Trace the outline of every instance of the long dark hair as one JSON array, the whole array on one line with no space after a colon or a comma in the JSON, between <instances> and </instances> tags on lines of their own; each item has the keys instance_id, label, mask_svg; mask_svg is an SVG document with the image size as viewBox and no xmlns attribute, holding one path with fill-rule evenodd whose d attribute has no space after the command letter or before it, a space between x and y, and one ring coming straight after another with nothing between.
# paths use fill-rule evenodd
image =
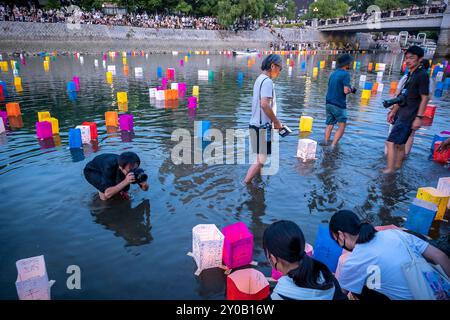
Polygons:
<instances>
[{"instance_id":1,"label":"long dark hair","mask_svg":"<svg viewBox=\"0 0 450 320\"><path fill-rule=\"evenodd\" d=\"M298 287L324 290L328 290L334 286L333 280L334 278L332 274L324 264L311 258L305 254L305 239L303 233L297 224L291 221L281 220L270 225L265 231L263 237L263 245L264 251L267 256L271 254L290 263L300 262L298 268L290 271L288 275ZM320 280L321 274L325 281Z\"/></svg>"},{"instance_id":2,"label":"long dark hair","mask_svg":"<svg viewBox=\"0 0 450 320\"><path fill-rule=\"evenodd\" d=\"M330 220L329 227L330 233L336 235L339 231L348 233L352 235L358 235L357 243L362 244L371 241L374 237L377 231L371 224L366 222L362 222L357 215L353 212L349 210L340 210L333 215Z\"/></svg>"}]
</instances>

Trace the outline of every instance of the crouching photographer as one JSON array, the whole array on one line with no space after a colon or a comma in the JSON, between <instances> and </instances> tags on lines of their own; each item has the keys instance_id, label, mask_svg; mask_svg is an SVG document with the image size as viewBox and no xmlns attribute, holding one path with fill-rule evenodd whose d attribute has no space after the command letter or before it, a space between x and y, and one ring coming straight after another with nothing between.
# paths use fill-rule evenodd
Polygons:
<instances>
[{"instance_id":1,"label":"crouching photographer","mask_svg":"<svg viewBox=\"0 0 450 320\"><path fill-rule=\"evenodd\" d=\"M130 188L130 184L138 184L142 190L147 191L149 187L147 181L148 177L145 173L143 169L139 168L140 164L140 159L136 153L132 152L125 152L119 155L115 154L104 154L97 156L85 166L84 170L84 174L87 181L99 191L99 196L101 200L107 200L118 194L122 196L123 199L129 199L128 191Z\"/></svg>"},{"instance_id":2,"label":"crouching photographer","mask_svg":"<svg viewBox=\"0 0 450 320\"><path fill-rule=\"evenodd\" d=\"M424 54L423 49L417 46L412 46L405 52L405 61L409 71L406 80L397 97L383 102L383 106L386 108L393 106L387 117L387 121L393 124L392 129L387 139L387 166L383 173L392 173L397 169L401 168L405 155L405 145L412 132L419 129L422 123L423 114L429 99L429 78L426 70L421 64Z\"/></svg>"}]
</instances>

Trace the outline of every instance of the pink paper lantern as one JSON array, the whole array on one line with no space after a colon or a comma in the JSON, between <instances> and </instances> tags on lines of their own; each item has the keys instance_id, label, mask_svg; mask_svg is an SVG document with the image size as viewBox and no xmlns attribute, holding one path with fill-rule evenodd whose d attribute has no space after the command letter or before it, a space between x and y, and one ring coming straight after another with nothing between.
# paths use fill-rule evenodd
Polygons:
<instances>
[{"instance_id":1,"label":"pink paper lantern","mask_svg":"<svg viewBox=\"0 0 450 320\"><path fill-rule=\"evenodd\" d=\"M161 81L162 86L165 91L167 88L167 78L165 77L163 77Z\"/></svg>"},{"instance_id":2,"label":"pink paper lantern","mask_svg":"<svg viewBox=\"0 0 450 320\"><path fill-rule=\"evenodd\" d=\"M43 139L52 138L53 136L52 131L52 127L51 122L45 121L41 121L43 122L36 122L36 130L37 136L39 139Z\"/></svg>"},{"instance_id":3,"label":"pink paper lantern","mask_svg":"<svg viewBox=\"0 0 450 320\"><path fill-rule=\"evenodd\" d=\"M223 257L224 264L230 269L239 267L247 265L252 262L253 248L253 235L249 231L246 225L242 222L238 222L222 229L222 232L225 238L224 240Z\"/></svg>"},{"instance_id":4,"label":"pink paper lantern","mask_svg":"<svg viewBox=\"0 0 450 320\"><path fill-rule=\"evenodd\" d=\"M191 109L195 109L197 106L197 97L193 96L189 97L188 98L188 108Z\"/></svg>"},{"instance_id":5,"label":"pink paper lantern","mask_svg":"<svg viewBox=\"0 0 450 320\"><path fill-rule=\"evenodd\" d=\"M178 83L178 89L179 95L180 97L184 97L186 93L186 83Z\"/></svg>"},{"instance_id":6,"label":"pink paper lantern","mask_svg":"<svg viewBox=\"0 0 450 320\"><path fill-rule=\"evenodd\" d=\"M179 63L181 65L179 66L184 66L184 61L182 58Z\"/></svg>"},{"instance_id":7,"label":"pink paper lantern","mask_svg":"<svg viewBox=\"0 0 450 320\"><path fill-rule=\"evenodd\" d=\"M129 114L123 114L119 116L119 125L121 130L126 131L133 131L133 124L134 120L133 119L133 115Z\"/></svg>"}]
</instances>

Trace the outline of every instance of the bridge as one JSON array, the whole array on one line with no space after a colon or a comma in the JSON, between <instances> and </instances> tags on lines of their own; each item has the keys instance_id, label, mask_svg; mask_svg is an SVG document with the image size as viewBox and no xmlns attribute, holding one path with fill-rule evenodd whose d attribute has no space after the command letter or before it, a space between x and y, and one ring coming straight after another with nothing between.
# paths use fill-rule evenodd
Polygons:
<instances>
[{"instance_id":1,"label":"bridge","mask_svg":"<svg viewBox=\"0 0 450 320\"><path fill-rule=\"evenodd\" d=\"M318 21L317 19L313 20L309 23L313 28L325 33L345 33L368 32L411 31L439 31L439 35L437 53L438 56L448 56L450 53L450 7L445 8L441 7L436 8L432 7L423 7L416 9L393 10L382 12L374 12L370 14L361 15L322 20Z\"/></svg>"}]
</instances>

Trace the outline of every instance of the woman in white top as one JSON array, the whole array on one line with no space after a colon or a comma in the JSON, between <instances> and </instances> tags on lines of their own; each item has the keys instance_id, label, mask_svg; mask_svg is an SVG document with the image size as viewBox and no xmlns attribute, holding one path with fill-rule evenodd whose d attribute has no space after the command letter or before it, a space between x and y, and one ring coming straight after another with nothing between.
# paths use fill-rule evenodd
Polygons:
<instances>
[{"instance_id":1,"label":"woman in white top","mask_svg":"<svg viewBox=\"0 0 450 320\"><path fill-rule=\"evenodd\" d=\"M399 230L387 230L378 232L368 223L362 223L356 214L347 210L341 210L333 215L329 224L330 233L333 239L343 248L351 252L340 269L338 280L345 293L349 291L358 296L367 291L375 291L393 300L410 300L414 299L406 278L401 267L412 260L407 246L418 256L422 255L427 261L441 266L446 274L450 276L450 260L445 253L435 247L413 235ZM364 295L359 297L364 300Z\"/></svg>"}]
</instances>

